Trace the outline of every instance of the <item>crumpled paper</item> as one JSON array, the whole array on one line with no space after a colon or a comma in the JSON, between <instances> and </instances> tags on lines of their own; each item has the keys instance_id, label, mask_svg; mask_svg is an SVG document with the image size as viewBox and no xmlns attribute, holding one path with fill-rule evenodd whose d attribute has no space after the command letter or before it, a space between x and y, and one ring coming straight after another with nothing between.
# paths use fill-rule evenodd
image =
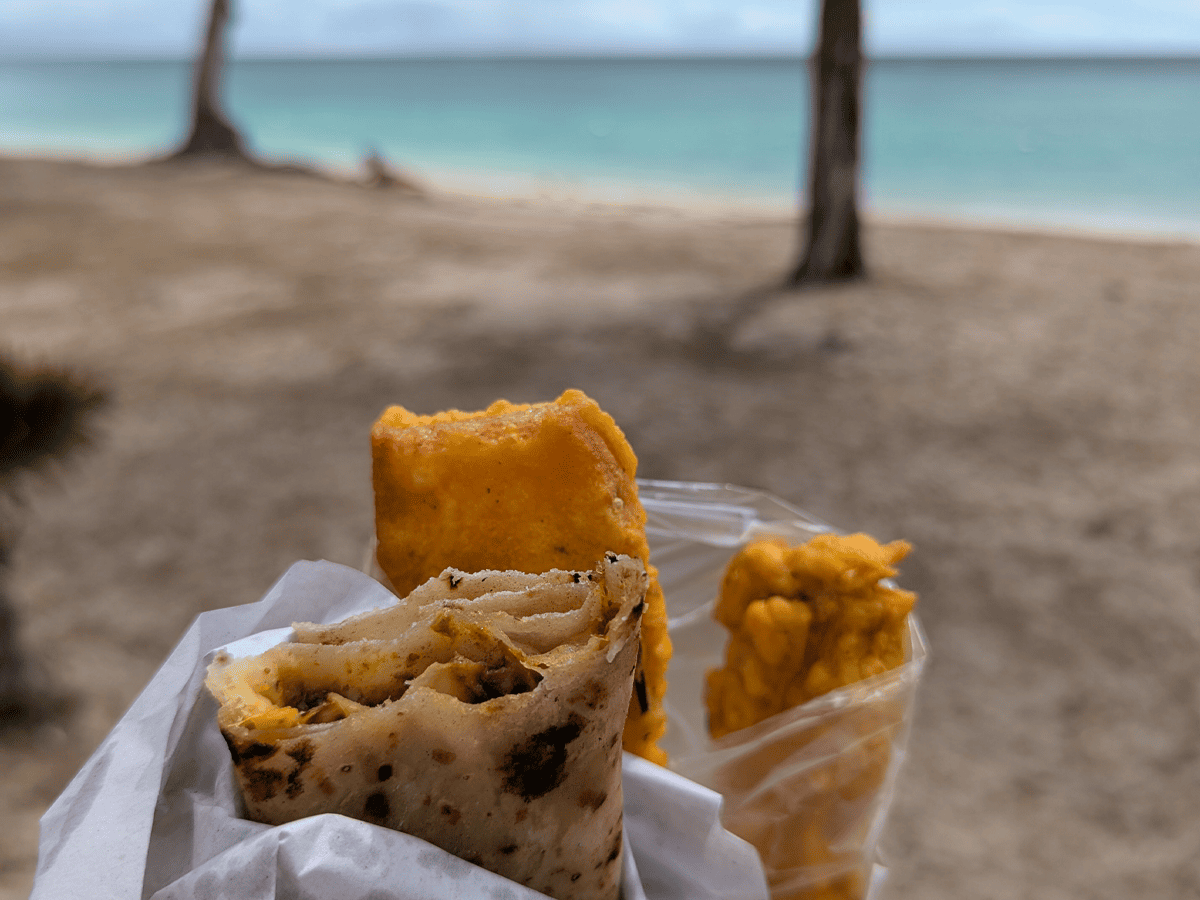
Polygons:
<instances>
[{"instance_id":1,"label":"crumpled paper","mask_svg":"<svg viewBox=\"0 0 1200 900\"><path fill-rule=\"evenodd\" d=\"M387 589L362 572L325 561L295 563L259 603L201 614L137 700L42 819L38 867L31 899L229 900L435 900L450 896L523 900L544 896L460 859L420 839L339 815L321 815L275 827L241 819L230 755L216 724L216 703L202 686L213 653L225 647L234 657L256 654L287 638L293 621L332 622L395 600ZM624 900L670 900L692 898L767 900L764 876L753 847L720 827L720 796L665 769L626 754L623 769L627 849L623 886Z\"/></svg>"}]
</instances>

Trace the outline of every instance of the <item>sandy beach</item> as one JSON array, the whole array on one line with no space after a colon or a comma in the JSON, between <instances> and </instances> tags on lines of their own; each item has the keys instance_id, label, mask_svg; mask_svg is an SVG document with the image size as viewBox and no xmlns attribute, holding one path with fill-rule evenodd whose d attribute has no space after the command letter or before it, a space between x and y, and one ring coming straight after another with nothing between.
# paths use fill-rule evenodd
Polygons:
<instances>
[{"instance_id":1,"label":"sandy beach","mask_svg":"<svg viewBox=\"0 0 1200 900\"><path fill-rule=\"evenodd\" d=\"M426 199L346 183L222 168L102 167L30 160L0 160L0 349L25 362L65 365L113 391L98 443L49 480L29 481L9 578L26 648L75 707L48 724L0 731L0 900L27 897L36 863L38 819L128 706L198 612L257 600L293 560L321 558L358 566L373 525L367 430L385 405L399 402L418 412L552 398L569 386L586 390L616 418L638 454L643 477L729 482L769 490L840 527L914 544L899 581L917 592L933 655L883 848L892 871L887 898L1185 898L1200 895L1200 529L1200 245L876 223L864 235L871 279L851 287L772 293L796 252L792 216L548 200L480 199L432 192Z\"/></svg>"}]
</instances>

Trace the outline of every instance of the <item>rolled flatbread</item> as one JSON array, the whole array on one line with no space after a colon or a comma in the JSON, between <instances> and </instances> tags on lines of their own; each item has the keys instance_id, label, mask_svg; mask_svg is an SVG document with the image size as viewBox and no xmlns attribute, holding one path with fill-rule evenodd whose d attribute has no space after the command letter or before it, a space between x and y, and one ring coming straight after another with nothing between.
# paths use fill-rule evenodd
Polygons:
<instances>
[{"instance_id":1,"label":"rolled flatbread","mask_svg":"<svg viewBox=\"0 0 1200 900\"><path fill-rule=\"evenodd\" d=\"M322 812L339 813L409 833L512 880L559 899L617 898L622 866L621 736L633 682L647 579L642 561L609 553L591 572L557 570L542 574L448 569L394 605L329 625L295 624L294 639L253 658L234 659L218 654L205 682L220 705L218 723L229 746L248 818L275 825Z\"/></svg>"}]
</instances>

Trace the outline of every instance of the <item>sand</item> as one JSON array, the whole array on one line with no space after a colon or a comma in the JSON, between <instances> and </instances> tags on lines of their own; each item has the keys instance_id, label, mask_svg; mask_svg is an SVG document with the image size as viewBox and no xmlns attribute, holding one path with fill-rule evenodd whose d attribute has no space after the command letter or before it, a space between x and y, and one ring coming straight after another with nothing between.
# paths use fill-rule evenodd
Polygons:
<instances>
[{"instance_id":1,"label":"sand","mask_svg":"<svg viewBox=\"0 0 1200 900\"><path fill-rule=\"evenodd\" d=\"M871 279L849 287L773 294L796 249L790 216L432 195L426 199L309 178L214 169L106 168L0 160L0 348L24 360L66 364L113 389L100 443L48 481L30 482L8 585L21 613L23 643L76 705L57 721L0 736L0 899L27 896L36 862L37 820L140 690L198 611L255 601L293 560L318 557L359 566L372 527L367 429L388 402L421 411L550 398L571 385L593 394L624 428L648 477L722 481L768 489L837 525L915 544L900 581L917 592L933 656L884 845L892 870L888 898L1180 898L1200 895L1200 561L1200 245L875 224L864 235Z\"/></svg>"}]
</instances>

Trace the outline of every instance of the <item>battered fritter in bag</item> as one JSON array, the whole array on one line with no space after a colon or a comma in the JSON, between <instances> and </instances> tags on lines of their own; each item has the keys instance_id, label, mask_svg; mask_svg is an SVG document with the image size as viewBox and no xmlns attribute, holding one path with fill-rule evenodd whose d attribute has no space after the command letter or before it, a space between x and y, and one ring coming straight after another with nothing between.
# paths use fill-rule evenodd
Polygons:
<instances>
[{"instance_id":1,"label":"battered fritter in bag","mask_svg":"<svg viewBox=\"0 0 1200 900\"><path fill-rule=\"evenodd\" d=\"M820 534L795 547L782 538L754 540L734 555L725 570L713 617L731 631L723 665L708 672L706 704L714 752L685 766L687 774L720 791L725 799L722 821L729 830L753 844L761 857L773 900L863 900L869 889L878 808L884 801L897 763L893 751L910 715L911 691L880 677L903 668L914 643L910 619L917 595L889 583L910 546L901 540L882 545L868 535Z\"/></svg>"},{"instance_id":2,"label":"battered fritter in bag","mask_svg":"<svg viewBox=\"0 0 1200 900\"><path fill-rule=\"evenodd\" d=\"M205 683L219 703L218 722L232 754L248 817L274 825L320 813L339 813L409 833L490 870L556 898L617 898L622 866L621 734L632 687L648 578L640 561L609 553L592 572L555 570L538 576L509 571L462 572L450 568L390 607L328 625L294 625L294 639L253 658L215 658Z\"/></svg>"}]
</instances>

